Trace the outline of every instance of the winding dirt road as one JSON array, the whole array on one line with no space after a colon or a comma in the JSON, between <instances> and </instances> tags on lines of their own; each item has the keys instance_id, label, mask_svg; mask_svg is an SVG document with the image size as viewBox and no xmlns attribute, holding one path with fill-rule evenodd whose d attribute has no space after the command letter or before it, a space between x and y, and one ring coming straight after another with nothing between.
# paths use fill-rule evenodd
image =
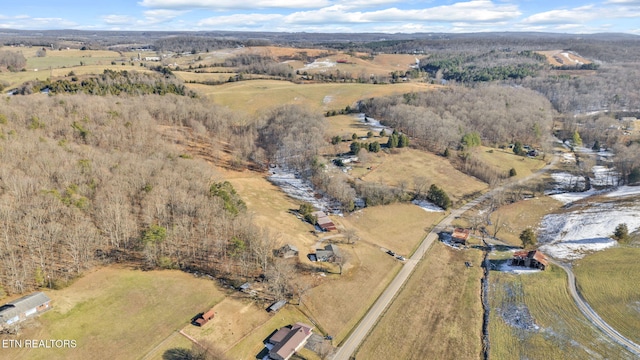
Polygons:
<instances>
[{"instance_id":1,"label":"winding dirt road","mask_svg":"<svg viewBox=\"0 0 640 360\"><path fill-rule=\"evenodd\" d=\"M640 358L640 346L622 335L603 320L586 302L579 293L576 286L576 279L574 274L568 265L549 259L553 264L563 269L567 273L568 279L568 285L569 291L579 309L585 316L592 323L611 339L627 349L629 351Z\"/></svg>"}]
</instances>

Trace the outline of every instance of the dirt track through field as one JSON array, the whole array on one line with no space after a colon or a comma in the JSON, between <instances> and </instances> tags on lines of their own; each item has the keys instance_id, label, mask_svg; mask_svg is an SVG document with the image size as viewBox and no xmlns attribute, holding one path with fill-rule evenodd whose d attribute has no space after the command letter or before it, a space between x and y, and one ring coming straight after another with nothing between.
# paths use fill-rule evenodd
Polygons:
<instances>
[{"instance_id":1,"label":"dirt track through field","mask_svg":"<svg viewBox=\"0 0 640 360\"><path fill-rule=\"evenodd\" d=\"M576 278L570 267L566 265L550 259L553 264L563 269L567 273L568 279L568 285L569 291L580 311L584 314L587 319L607 336L617 343L621 345L638 357L640 357L640 346L622 335L603 320L582 297L579 293L576 286Z\"/></svg>"}]
</instances>

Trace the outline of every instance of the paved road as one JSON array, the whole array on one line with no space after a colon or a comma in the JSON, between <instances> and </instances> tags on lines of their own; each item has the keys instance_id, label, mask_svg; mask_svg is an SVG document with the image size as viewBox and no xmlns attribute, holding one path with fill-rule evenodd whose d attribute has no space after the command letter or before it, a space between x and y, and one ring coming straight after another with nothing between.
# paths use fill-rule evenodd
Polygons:
<instances>
[{"instance_id":1,"label":"paved road","mask_svg":"<svg viewBox=\"0 0 640 360\"><path fill-rule=\"evenodd\" d=\"M567 273L568 279L568 285L570 293L579 309L587 318L591 322L606 335L635 355L640 357L640 346L622 335L603 320L584 300L579 293L576 286L576 279L570 267L565 264L550 259L550 262L562 268Z\"/></svg>"},{"instance_id":2,"label":"paved road","mask_svg":"<svg viewBox=\"0 0 640 360\"><path fill-rule=\"evenodd\" d=\"M438 233L446 229L454 219L460 216L467 211L498 192L502 191L508 187L523 183L542 174L552 167L557 161L559 157L555 154L552 161L546 166L537 172L517 181L508 183L494 189L482 195L467 203L460 208L452 210L450 214L441 221L429 232L413 255L406 262L404 266L369 310L349 336L337 350L334 356L333 360L348 360L364 340L367 335L373 328L384 311L394 299L428 249L438 237Z\"/></svg>"}]
</instances>

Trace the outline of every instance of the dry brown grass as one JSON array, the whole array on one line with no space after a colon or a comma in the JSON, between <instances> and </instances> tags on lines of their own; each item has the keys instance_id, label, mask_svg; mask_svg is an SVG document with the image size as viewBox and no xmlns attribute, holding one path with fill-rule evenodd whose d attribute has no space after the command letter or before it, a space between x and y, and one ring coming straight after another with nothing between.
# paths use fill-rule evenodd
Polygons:
<instances>
[{"instance_id":1,"label":"dry brown grass","mask_svg":"<svg viewBox=\"0 0 640 360\"><path fill-rule=\"evenodd\" d=\"M413 184L413 179L417 176L421 176L427 178L430 184L435 184L445 190L449 196L454 201L461 199L464 195L473 193L487 189L487 185L474 178L464 174L452 167L447 159L437 155L430 153L413 149L400 149L397 153L389 154L379 153L379 158L382 159L382 163L378 165L374 165L374 169L359 177L364 181L376 183L379 182L393 186L397 186L401 180L407 181L411 190Z\"/></svg>"},{"instance_id":2,"label":"dry brown grass","mask_svg":"<svg viewBox=\"0 0 640 360\"><path fill-rule=\"evenodd\" d=\"M297 84L285 81L269 80L252 80L213 86L197 84L186 84L190 89L198 92L203 96L211 98L215 103L250 114L256 114L267 109L284 104L299 104L323 113L328 110L339 109L354 105L358 100L373 97L398 94L414 91L422 91L432 89L433 85L422 83L408 83L381 85L348 83L350 84L337 83Z\"/></svg>"},{"instance_id":3,"label":"dry brown grass","mask_svg":"<svg viewBox=\"0 0 640 360\"><path fill-rule=\"evenodd\" d=\"M614 343L589 323L577 307L568 292L566 274L559 268L553 266L543 272L521 275L491 272L490 279L491 308L490 323L491 359L498 359L602 359L631 359L632 357L618 345ZM508 304L523 306L527 308L539 330L527 330L509 325L499 313L497 309L509 309Z\"/></svg>"},{"instance_id":4,"label":"dry brown grass","mask_svg":"<svg viewBox=\"0 0 640 360\"><path fill-rule=\"evenodd\" d=\"M377 246L367 244L363 242L354 246L342 245L341 249L349 254L352 266L342 275L332 274L327 276L320 285L312 289L309 295L303 302L305 309L324 331L334 337L334 343L338 343L344 339L390 282L400 268L400 262L396 260L384 252Z\"/></svg>"},{"instance_id":5,"label":"dry brown grass","mask_svg":"<svg viewBox=\"0 0 640 360\"><path fill-rule=\"evenodd\" d=\"M425 228L437 222L444 217L444 212L426 212L414 204L397 204L383 206L369 207L348 215L343 220L347 228L357 228L358 234L362 240L384 248L391 249L395 252L406 256L412 253L426 234Z\"/></svg>"},{"instance_id":6,"label":"dry brown grass","mask_svg":"<svg viewBox=\"0 0 640 360\"><path fill-rule=\"evenodd\" d=\"M580 260L575 264L574 271L576 275L579 289L586 300L595 311L610 325L622 334L636 343L640 343L640 288L634 279L638 279L640 272L640 263L638 259L640 252L639 248L620 247L610 249L592 254Z\"/></svg>"},{"instance_id":7,"label":"dry brown grass","mask_svg":"<svg viewBox=\"0 0 640 360\"><path fill-rule=\"evenodd\" d=\"M223 299L224 295L211 280L199 279L190 274L178 271L153 271L145 272L109 266L87 274L66 289L46 292L52 300L53 309L27 324L19 339L74 339L77 343L76 349L2 349L2 359L49 359L53 358L80 359L92 358L99 354L105 354L112 358L139 358L148 353L175 331L183 327L197 313L206 310Z\"/></svg>"},{"instance_id":8,"label":"dry brown grass","mask_svg":"<svg viewBox=\"0 0 640 360\"><path fill-rule=\"evenodd\" d=\"M452 249L436 242L427 255L418 266L406 285L357 352L357 358L368 359L478 359L481 355L481 341L482 309L480 299L480 280L482 273L480 266L481 252L476 250L462 251ZM465 268L464 261L470 261L475 265L470 268Z\"/></svg>"},{"instance_id":9,"label":"dry brown grass","mask_svg":"<svg viewBox=\"0 0 640 360\"><path fill-rule=\"evenodd\" d=\"M517 174L514 178L523 178L528 176L545 166L546 162L542 160L528 157L517 156L510 150L504 150L485 147L479 147L473 155L478 157L482 162L504 174L508 174L510 169L515 169Z\"/></svg>"},{"instance_id":10,"label":"dry brown grass","mask_svg":"<svg viewBox=\"0 0 640 360\"><path fill-rule=\"evenodd\" d=\"M563 204L553 198L546 196L542 196L536 198L520 201L500 207L491 215L492 223L504 223L503 229L498 232L497 238L509 244L516 246L521 246L522 244L519 238L520 233L529 226L535 230L544 216L561 208ZM487 231L492 232L491 226L489 226Z\"/></svg>"},{"instance_id":11,"label":"dry brown grass","mask_svg":"<svg viewBox=\"0 0 640 360\"><path fill-rule=\"evenodd\" d=\"M551 65L556 66L568 65L571 66L575 65L579 62L587 64L591 63L591 61L575 54L562 50L548 50L544 51L536 51L539 53L547 57L547 60ZM562 53L567 53L567 56L562 55Z\"/></svg>"}]
</instances>

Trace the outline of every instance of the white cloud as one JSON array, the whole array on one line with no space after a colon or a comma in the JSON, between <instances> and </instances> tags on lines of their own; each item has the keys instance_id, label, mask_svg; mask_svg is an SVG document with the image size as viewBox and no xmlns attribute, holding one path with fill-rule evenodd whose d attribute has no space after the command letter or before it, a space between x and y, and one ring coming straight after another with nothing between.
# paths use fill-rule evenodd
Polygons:
<instances>
[{"instance_id":1,"label":"white cloud","mask_svg":"<svg viewBox=\"0 0 640 360\"><path fill-rule=\"evenodd\" d=\"M231 28L240 28L245 27L264 26L267 28L278 23L284 16L277 14L237 14L235 15L212 17L200 20L196 26L203 27L220 29Z\"/></svg>"},{"instance_id":2,"label":"white cloud","mask_svg":"<svg viewBox=\"0 0 640 360\"><path fill-rule=\"evenodd\" d=\"M144 0L137 3L143 7L170 9L171 8L206 8L223 10L236 9L251 9L274 8L287 8L291 9L302 8L317 8L331 4L328 0L308 1L310 0L219 0Z\"/></svg>"},{"instance_id":3,"label":"white cloud","mask_svg":"<svg viewBox=\"0 0 640 360\"><path fill-rule=\"evenodd\" d=\"M535 14L526 18L521 22L524 24L552 24L583 23L591 20L598 19L603 14L592 6L584 6L572 9L553 10Z\"/></svg>"},{"instance_id":4,"label":"white cloud","mask_svg":"<svg viewBox=\"0 0 640 360\"><path fill-rule=\"evenodd\" d=\"M121 15L111 14L113 15L108 15L102 16L103 21L107 24L112 25L121 25L134 23L136 22L136 18L126 15Z\"/></svg>"},{"instance_id":5,"label":"white cloud","mask_svg":"<svg viewBox=\"0 0 640 360\"><path fill-rule=\"evenodd\" d=\"M475 0L473 1L455 3L451 5L438 6L430 8L405 10L394 8L365 12L354 11L350 12L350 6L336 5L315 10L296 12L285 17L287 22L293 24L347 23L365 23L412 22L490 22L503 21L517 18L521 13L516 5L497 5L487 0Z\"/></svg>"},{"instance_id":6,"label":"white cloud","mask_svg":"<svg viewBox=\"0 0 640 360\"><path fill-rule=\"evenodd\" d=\"M146 23L155 24L169 21L175 18L188 12L187 10L176 10L159 9L155 10L149 10L144 12L145 19L144 22Z\"/></svg>"}]
</instances>

